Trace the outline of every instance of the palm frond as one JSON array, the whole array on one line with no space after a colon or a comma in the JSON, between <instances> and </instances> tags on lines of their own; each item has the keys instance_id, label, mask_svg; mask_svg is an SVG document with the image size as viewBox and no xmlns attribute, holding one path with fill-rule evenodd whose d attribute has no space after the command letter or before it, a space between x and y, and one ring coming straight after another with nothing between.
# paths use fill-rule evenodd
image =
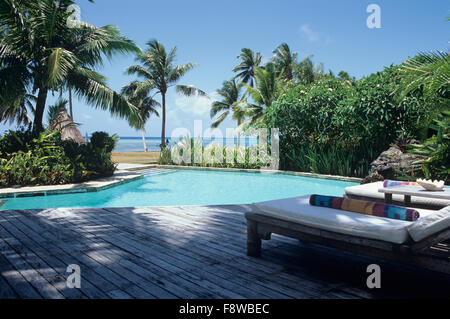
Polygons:
<instances>
[{"instance_id":1,"label":"palm frond","mask_svg":"<svg viewBox=\"0 0 450 319\"><path fill-rule=\"evenodd\" d=\"M89 104L94 106L94 107L109 111L112 115L121 117L122 118L127 118L137 112L137 108L132 104L123 96L117 93L113 90L107 87L103 77L94 71L79 67L70 74L69 85L74 89L76 94L82 99L83 99Z\"/></svg>"},{"instance_id":2,"label":"palm frond","mask_svg":"<svg viewBox=\"0 0 450 319\"><path fill-rule=\"evenodd\" d=\"M407 94L423 86L424 93L425 95L444 90L448 91L450 88L450 56L448 52L438 52L424 52L410 59L403 63L399 71L402 81L395 91L395 93L399 99L403 99Z\"/></svg>"},{"instance_id":3,"label":"palm frond","mask_svg":"<svg viewBox=\"0 0 450 319\"><path fill-rule=\"evenodd\" d=\"M58 87L63 84L67 77L69 73L75 66L77 62L76 56L71 52L62 48L55 48L48 58L48 67L47 84L49 88L54 88Z\"/></svg>"},{"instance_id":4,"label":"palm frond","mask_svg":"<svg viewBox=\"0 0 450 319\"><path fill-rule=\"evenodd\" d=\"M189 71L198 65L195 63L188 63L184 65L179 65L170 70L170 71L167 77L167 82L169 83L173 83L177 81L182 77Z\"/></svg>"},{"instance_id":5,"label":"palm frond","mask_svg":"<svg viewBox=\"0 0 450 319\"><path fill-rule=\"evenodd\" d=\"M230 111L225 111L225 112L221 114L212 122L211 126L212 128L216 128L219 127L222 122L227 118L230 113Z\"/></svg>"},{"instance_id":6,"label":"palm frond","mask_svg":"<svg viewBox=\"0 0 450 319\"><path fill-rule=\"evenodd\" d=\"M188 85L177 85L176 88L177 92L182 95L187 96L201 96L205 97L209 96L203 91L192 86Z\"/></svg>"}]
</instances>

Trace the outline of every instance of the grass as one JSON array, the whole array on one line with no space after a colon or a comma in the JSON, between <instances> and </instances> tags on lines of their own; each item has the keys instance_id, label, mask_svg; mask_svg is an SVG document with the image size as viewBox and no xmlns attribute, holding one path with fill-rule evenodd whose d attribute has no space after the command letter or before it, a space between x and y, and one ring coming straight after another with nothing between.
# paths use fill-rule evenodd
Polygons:
<instances>
[{"instance_id":1,"label":"grass","mask_svg":"<svg viewBox=\"0 0 450 319\"><path fill-rule=\"evenodd\" d=\"M160 156L160 152L158 151L154 151L156 152L113 152L111 157L113 162L118 163L143 164L154 164L158 161Z\"/></svg>"}]
</instances>

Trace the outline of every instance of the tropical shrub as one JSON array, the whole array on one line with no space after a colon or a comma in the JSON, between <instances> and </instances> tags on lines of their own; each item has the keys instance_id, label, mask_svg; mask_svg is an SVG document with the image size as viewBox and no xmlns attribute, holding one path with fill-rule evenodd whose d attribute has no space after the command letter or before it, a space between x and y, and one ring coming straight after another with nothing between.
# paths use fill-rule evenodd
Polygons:
<instances>
[{"instance_id":1,"label":"tropical shrub","mask_svg":"<svg viewBox=\"0 0 450 319\"><path fill-rule=\"evenodd\" d=\"M0 140L0 187L6 187L16 185L53 185L80 182L95 178L110 176L114 173L115 164L111 162L111 153L116 144L115 137L109 137L107 133L100 132L94 133L90 143L80 145L72 141L62 141L58 131L48 131L40 132L24 129L17 131L8 131Z\"/></svg>"},{"instance_id":2,"label":"tropical shrub","mask_svg":"<svg viewBox=\"0 0 450 319\"><path fill-rule=\"evenodd\" d=\"M427 140L423 144L415 145L410 145L411 148L410 153L422 155L427 157L424 161L420 162L422 164L422 170L416 174L421 175L427 178L438 179L446 181L448 184L450 181L450 111L445 111L435 120L435 124L429 127L437 133Z\"/></svg>"},{"instance_id":3,"label":"tropical shrub","mask_svg":"<svg viewBox=\"0 0 450 319\"><path fill-rule=\"evenodd\" d=\"M258 169L267 166L267 161L262 161L260 156L256 156L260 150L259 146L248 147L226 146L211 143L207 147L203 146L200 139L196 140L187 136L181 139L176 145L170 146L166 146L162 151L160 157L159 164L164 165L172 165L195 166L207 167L228 168ZM186 151L190 152L190 156L185 154Z\"/></svg>"},{"instance_id":4,"label":"tropical shrub","mask_svg":"<svg viewBox=\"0 0 450 319\"><path fill-rule=\"evenodd\" d=\"M410 93L399 103L395 102L392 93L397 81L396 75L397 67L393 66L383 71L357 81L343 81L338 79L326 78L307 85L298 85L284 93L271 107L266 110L264 124L270 128L278 128L280 132L280 167L284 169L362 177L366 176L371 162L397 138L416 137L429 119L426 110L430 108L431 102L424 99L419 90Z\"/></svg>"}]
</instances>

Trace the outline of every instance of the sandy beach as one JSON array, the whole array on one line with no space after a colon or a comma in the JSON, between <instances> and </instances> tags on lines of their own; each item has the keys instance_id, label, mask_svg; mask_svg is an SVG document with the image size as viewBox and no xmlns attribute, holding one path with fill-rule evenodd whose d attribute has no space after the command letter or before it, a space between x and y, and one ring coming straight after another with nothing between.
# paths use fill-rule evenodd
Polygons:
<instances>
[{"instance_id":1,"label":"sandy beach","mask_svg":"<svg viewBox=\"0 0 450 319\"><path fill-rule=\"evenodd\" d=\"M143 164L153 164L157 163L158 159L159 159L160 153L159 151L154 151L152 152L113 152L112 155L112 161L118 163Z\"/></svg>"}]
</instances>

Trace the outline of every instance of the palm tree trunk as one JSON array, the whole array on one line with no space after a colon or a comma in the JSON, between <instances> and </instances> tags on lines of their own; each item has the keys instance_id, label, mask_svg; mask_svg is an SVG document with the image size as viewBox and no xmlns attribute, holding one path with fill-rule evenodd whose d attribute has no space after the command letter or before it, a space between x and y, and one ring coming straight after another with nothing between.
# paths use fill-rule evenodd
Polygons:
<instances>
[{"instance_id":1,"label":"palm tree trunk","mask_svg":"<svg viewBox=\"0 0 450 319\"><path fill-rule=\"evenodd\" d=\"M238 131L238 147L240 147L240 131ZM242 122L239 118L237 121L238 127L243 123L240 122Z\"/></svg>"},{"instance_id":2,"label":"palm tree trunk","mask_svg":"<svg viewBox=\"0 0 450 319\"><path fill-rule=\"evenodd\" d=\"M70 87L69 89L69 103L70 111L70 115L72 122L74 121L73 112L72 94L72 91Z\"/></svg>"},{"instance_id":3,"label":"palm tree trunk","mask_svg":"<svg viewBox=\"0 0 450 319\"><path fill-rule=\"evenodd\" d=\"M164 148L165 146L165 136L166 118L166 100L165 93L162 93L162 123L161 142L161 148Z\"/></svg>"},{"instance_id":4,"label":"palm tree trunk","mask_svg":"<svg viewBox=\"0 0 450 319\"><path fill-rule=\"evenodd\" d=\"M142 128L141 133L142 131L142 138L143 142L144 152L147 152L148 151L146 143L145 132L145 128Z\"/></svg>"},{"instance_id":5,"label":"palm tree trunk","mask_svg":"<svg viewBox=\"0 0 450 319\"><path fill-rule=\"evenodd\" d=\"M48 92L48 88L44 87L40 87L39 90L38 96L36 104L36 108L34 120L34 129L41 131L43 130L43 117L45 109Z\"/></svg>"}]
</instances>

